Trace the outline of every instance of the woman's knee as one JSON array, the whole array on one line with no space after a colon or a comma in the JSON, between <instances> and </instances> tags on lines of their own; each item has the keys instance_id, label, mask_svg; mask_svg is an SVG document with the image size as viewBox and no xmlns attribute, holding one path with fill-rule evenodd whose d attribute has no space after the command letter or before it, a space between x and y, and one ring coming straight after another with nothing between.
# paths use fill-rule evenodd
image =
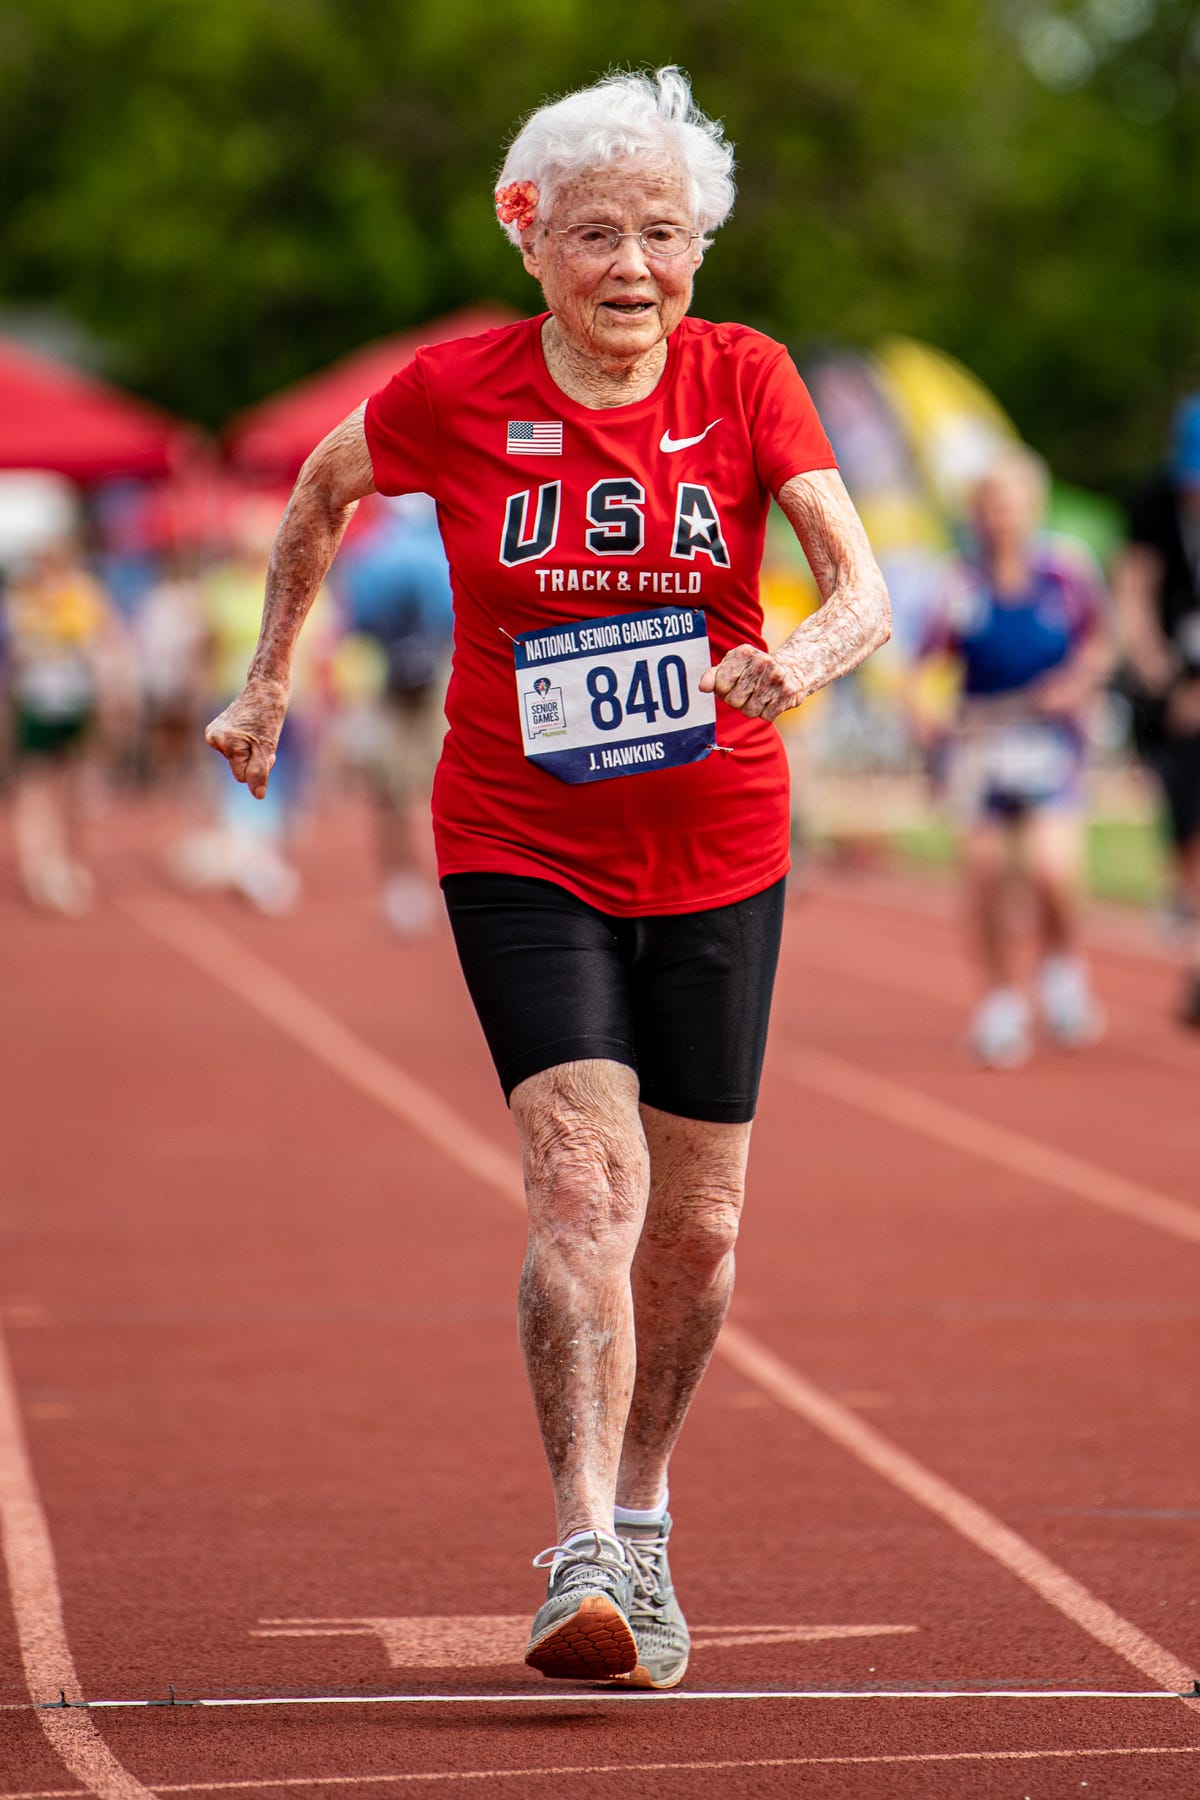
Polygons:
<instances>
[{"instance_id":1,"label":"woman's knee","mask_svg":"<svg viewBox=\"0 0 1200 1800\"><path fill-rule=\"evenodd\" d=\"M1038 881L1059 886L1075 884L1082 879L1085 857L1085 842L1082 820L1075 816L1049 813L1033 820L1029 831L1027 855L1031 874Z\"/></svg>"},{"instance_id":2,"label":"woman's knee","mask_svg":"<svg viewBox=\"0 0 1200 1800\"><path fill-rule=\"evenodd\" d=\"M520 1134L531 1225L536 1234L589 1244L619 1240L635 1243L644 1214L648 1181L647 1154L637 1109L637 1077L622 1065L600 1062L564 1064L533 1077L513 1091L512 1106Z\"/></svg>"},{"instance_id":3,"label":"woman's knee","mask_svg":"<svg viewBox=\"0 0 1200 1800\"><path fill-rule=\"evenodd\" d=\"M736 1244L743 1203L751 1124L718 1124L680 1118L649 1107L642 1107L652 1166L651 1195L643 1241L645 1255L688 1270L692 1274L710 1278L731 1254Z\"/></svg>"},{"instance_id":4,"label":"woman's knee","mask_svg":"<svg viewBox=\"0 0 1200 1800\"><path fill-rule=\"evenodd\" d=\"M960 845L960 866L968 884L977 888L990 888L996 886L1003 880L1007 864L1008 840L1002 825L994 820L978 822L964 833Z\"/></svg>"},{"instance_id":5,"label":"woman's knee","mask_svg":"<svg viewBox=\"0 0 1200 1800\"><path fill-rule=\"evenodd\" d=\"M664 1256L690 1273L702 1276L714 1274L735 1250L741 1219L743 1193L740 1181L733 1179L710 1182L675 1193L667 1204L655 1208L646 1228L645 1238Z\"/></svg>"}]
</instances>

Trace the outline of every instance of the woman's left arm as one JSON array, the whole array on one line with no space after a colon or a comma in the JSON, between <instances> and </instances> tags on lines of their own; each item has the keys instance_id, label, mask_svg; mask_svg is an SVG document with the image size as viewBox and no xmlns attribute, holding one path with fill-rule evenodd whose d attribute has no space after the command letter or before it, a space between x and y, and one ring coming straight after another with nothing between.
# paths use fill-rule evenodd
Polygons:
<instances>
[{"instance_id":1,"label":"woman's left arm","mask_svg":"<svg viewBox=\"0 0 1200 1800\"><path fill-rule=\"evenodd\" d=\"M1115 647L1111 633L1104 620L1098 620L1077 645L1066 662L1037 681L1032 690L1037 710L1050 717L1070 716L1084 710L1105 685L1113 673L1116 662Z\"/></svg>"},{"instance_id":2,"label":"woman's left arm","mask_svg":"<svg viewBox=\"0 0 1200 1800\"><path fill-rule=\"evenodd\" d=\"M737 646L700 679L701 689L715 692L728 704L750 716L774 720L840 676L854 669L891 636L891 611L886 587L862 526L838 471L818 470L790 478L777 497L804 550L822 597L822 605L774 652L763 652L749 645Z\"/></svg>"},{"instance_id":3,"label":"woman's left arm","mask_svg":"<svg viewBox=\"0 0 1200 1800\"><path fill-rule=\"evenodd\" d=\"M1071 649L1064 661L1033 684L1032 696L1038 710L1048 716L1071 716L1084 711L1112 676L1116 663L1116 643L1104 578L1099 565L1084 548L1073 544L1059 548L1067 595L1076 608L1076 631Z\"/></svg>"}]
</instances>

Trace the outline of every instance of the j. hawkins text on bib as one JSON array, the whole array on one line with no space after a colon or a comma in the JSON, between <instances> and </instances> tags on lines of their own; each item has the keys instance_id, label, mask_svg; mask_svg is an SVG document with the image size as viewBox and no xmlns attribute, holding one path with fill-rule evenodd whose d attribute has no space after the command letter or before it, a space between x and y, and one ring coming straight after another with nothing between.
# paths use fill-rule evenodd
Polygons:
<instances>
[{"instance_id":1,"label":"j. hawkins text on bib","mask_svg":"<svg viewBox=\"0 0 1200 1800\"><path fill-rule=\"evenodd\" d=\"M667 607L566 624L521 634L514 641L515 671L525 756L558 779L574 784L615 778L700 761L716 748L714 695L699 691L699 678L711 665L706 618L699 608Z\"/></svg>"}]
</instances>

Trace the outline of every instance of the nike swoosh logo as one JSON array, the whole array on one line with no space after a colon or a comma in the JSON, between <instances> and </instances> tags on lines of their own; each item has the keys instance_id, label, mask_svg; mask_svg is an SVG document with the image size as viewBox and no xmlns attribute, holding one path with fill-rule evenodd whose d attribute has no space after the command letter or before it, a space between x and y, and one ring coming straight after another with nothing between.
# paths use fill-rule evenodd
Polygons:
<instances>
[{"instance_id":1,"label":"nike swoosh logo","mask_svg":"<svg viewBox=\"0 0 1200 1800\"><path fill-rule=\"evenodd\" d=\"M672 453L700 443L716 425L723 422L719 419L714 421L696 436L679 439L673 439L668 431L663 433L659 446L660 450L665 453Z\"/></svg>"}]
</instances>

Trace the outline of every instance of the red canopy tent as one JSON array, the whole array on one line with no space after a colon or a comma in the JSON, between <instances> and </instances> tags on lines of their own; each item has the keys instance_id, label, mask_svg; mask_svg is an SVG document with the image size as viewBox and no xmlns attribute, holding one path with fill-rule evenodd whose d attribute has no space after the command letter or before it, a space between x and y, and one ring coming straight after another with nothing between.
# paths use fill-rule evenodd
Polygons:
<instances>
[{"instance_id":1,"label":"red canopy tent","mask_svg":"<svg viewBox=\"0 0 1200 1800\"><path fill-rule=\"evenodd\" d=\"M418 347L476 333L510 322L516 315L511 309L490 305L456 311L417 329L371 343L236 416L226 434L232 463L245 475L259 482L290 485L310 451L326 434L410 360Z\"/></svg>"},{"instance_id":2,"label":"red canopy tent","mask_svg":"<svg viewBox=\"0 0 1200 1800\"><path fill-rule=\"evenodd\" d=\"M0 468L55 471L83 485L121 476L152 477L164 476L186 459L197 443L197 433L183 422L95 378L0 337Z\"/></svg>"}]
</instances>

